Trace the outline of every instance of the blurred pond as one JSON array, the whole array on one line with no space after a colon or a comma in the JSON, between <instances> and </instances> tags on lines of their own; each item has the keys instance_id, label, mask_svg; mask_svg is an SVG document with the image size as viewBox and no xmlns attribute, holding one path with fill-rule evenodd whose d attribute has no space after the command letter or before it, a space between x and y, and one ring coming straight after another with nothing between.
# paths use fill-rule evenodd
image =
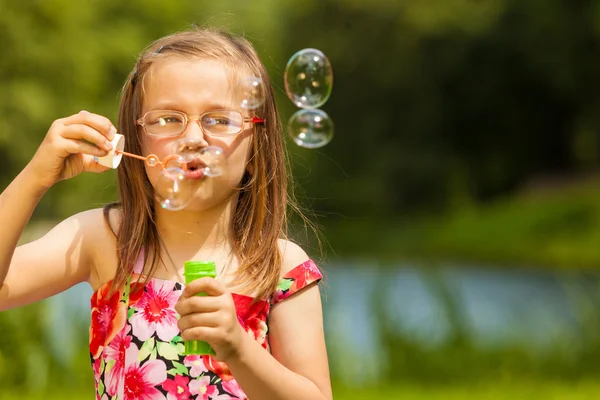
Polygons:
<instances>
[{"instance_id":1,"label":"blurred pond","mask_svg":"<svg viewBox=\"0 0 600 400\"><path fill-rule=\"evenodd\" d=\"M375 262L354 261L329 263L325 266L326 280L322 287L326 330L331 365L345 382L356 384L376 379L385 365L388 355L381 344L380 336L381 318L385 318L398 334L421 346L432 349L442 344L458 329L480 348L498 348L520 345L535 354L544 354L558 341L577 341L585 327L585 309L595 309L599 300L590 293L597 293L600 275L535 269L486 268L448 264L435 269L408 265L399 265L393 268L380 266ZM51 342L57 357L69 358L77 349L73 348L74 336L83 329L68 329L72 326L85 327L89 320L89 301L92 291L87 284L82 284L48 300Z\"/></svg>"}]
</instances>

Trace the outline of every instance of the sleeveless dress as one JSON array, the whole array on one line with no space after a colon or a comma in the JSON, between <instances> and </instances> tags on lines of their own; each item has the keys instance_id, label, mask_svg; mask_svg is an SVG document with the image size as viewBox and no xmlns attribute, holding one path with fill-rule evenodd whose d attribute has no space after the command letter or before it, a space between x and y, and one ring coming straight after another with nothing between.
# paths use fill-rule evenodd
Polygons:
<instances>
[{"instance_id":1,"label":"sleeveless dress","mask_svg":"<svg viewBox=\"0 0 600 400\"><path fill-rule=\"evenodd\" d=\"M219 362L210 356L184 355L184 346L177 323L179 317L174 308L183 288L182 283L155 278L148 279L143 288L134 289L142 271L143 257L140 257L128 282L122 290L109 295L110 281L102 286L91 296L90 353L94 375L97 400L179 400L198 399L215 400L248 399L224 362ZM291 270L280 280L277 289L270 299L255 302L248 296L232 293L239 322L245 331L268 351L268 318L271 307L312 283L320 281L323 277L314 262L309 259Z\"/></svg>"}]
</instances>

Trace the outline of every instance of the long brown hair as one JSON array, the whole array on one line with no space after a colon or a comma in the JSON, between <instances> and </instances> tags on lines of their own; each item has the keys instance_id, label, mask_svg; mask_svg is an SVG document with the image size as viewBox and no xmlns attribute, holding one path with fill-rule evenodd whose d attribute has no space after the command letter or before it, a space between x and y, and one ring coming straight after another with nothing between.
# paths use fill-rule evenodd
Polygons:
<instances>
[{"instance_id":1,"label":"long brown hair","mask_svg":"<svg viewBox=\"0 0 600 400\"><path fill-rule=\"evenodd\" d=\"M258 299L267 298L276 288L280 275L282 258L279 250L278 239L287 237L287 206L295 207L292 194L288 192L289 179L287 154L285 150L281 126L269 77L265 68L252 46L246 39L219 30L205 29L193 29L164 37L150 44L141 54L122 90L119 112L118 131L125 136L125 151L142 155L141 135L135 122L140 115L143 97L143 80L156 58L174 56L220 60L233 69L242 68L263 81L266 94L265 103L253 113L266 120L266 124L255 124L247 169L241 181L237 202L230 224L233 240L233 250L242 260L234 278L240 282L244 292L251 292ZM140 252L144 250L143 280L151 277L163 260L161 253L162 240L154 222L155 218L154 190L147 176L142 162L124 156L118 171L120 201L106 206L103 213L108 224L110 209L120 208L122 217L115 233L117 240L118 265L116 275L112 282L111 291L123 287L132 271Z\"/></svg>"}]
</instances>

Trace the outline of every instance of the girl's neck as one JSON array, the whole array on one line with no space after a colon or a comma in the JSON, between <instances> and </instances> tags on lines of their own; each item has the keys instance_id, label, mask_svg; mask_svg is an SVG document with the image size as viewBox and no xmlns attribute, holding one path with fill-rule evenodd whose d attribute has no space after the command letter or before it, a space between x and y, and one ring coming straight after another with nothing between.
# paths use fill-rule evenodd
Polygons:
<instances>
[{"instance_id":1,"label":"girl's neck","mask_svg":"<svg viewBox=\"0 0 600 400\"><path fill-rule=\"evenodd\" d=\"M183 282L183 265L186 260L210 260L215 262L217 266L217 272L226 285L230 282L238 264L233 249L230 227L230 220L234 210L236 200L235 195L232 199L209 209L198 211L188 211L184 210L173 212L157 207L155 224L165 247L161 249L165 269L156 272L155 277Z\"/></svg>"},{"instance_id":2,"label":"girl's neck","mask_svg":"<svg viewBox=\"0 0 600 400\"><path fill-rule=\"evenodd\" d=\"M230 221L235 205L234 198L209 209L198 211L179 210L175 212L156 207L156 226L168 250L186 257L191 257L203 252L226 251L231 250Z\"/></svg>"}]
</instances>

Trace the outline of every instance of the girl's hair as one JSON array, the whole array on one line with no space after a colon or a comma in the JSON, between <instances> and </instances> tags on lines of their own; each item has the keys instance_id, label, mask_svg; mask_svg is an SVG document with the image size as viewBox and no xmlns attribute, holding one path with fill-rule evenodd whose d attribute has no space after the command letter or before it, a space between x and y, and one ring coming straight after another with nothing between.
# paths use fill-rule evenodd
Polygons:
<instances>
[{"instance_id":1,"label":"girl's hair","mask_svg":"<svg viewBox=\"0 0 600 400\"><path fill-rule=\"evenodd\" d=\"M299 211L288 190L288 160L281 134L281 126L269 77L251 44L245 39L222 31L209 29L195 29L169 35L150 44L141 54L134 69L123 86L119 112L118 131L125 136L125 151L137 154L142 152L141 133L136 124L142 109L144 78L156 59L174 56L196 59L215 59L222 62L231 69L233 76L242 71L262 79L266 96L264 104L254 111L258 117L265 119L265 124L254 124L248 167L241 181L237 203L234 208L230 227L233 239L233 250L242 262L235 274L236 281L241 283L242 291L256 295L256 299L266 299L276 288L280 275L282 257L279 250L278 239L287 237L287 217L286 208L290 206ZM132 272L136 261L143 250L145 256L142 280L150 278L163 261L161 250L163 243L154 223L155 219L154 190L145 172L143 162L124 156L118 171L120 201L104 207L104 217L110 227L109 216L111 208L120 208L123 214L115 233L117 240L118 266L116 275L112 282L111 291L121 289Z\"/></svg>"}]
</instances>

